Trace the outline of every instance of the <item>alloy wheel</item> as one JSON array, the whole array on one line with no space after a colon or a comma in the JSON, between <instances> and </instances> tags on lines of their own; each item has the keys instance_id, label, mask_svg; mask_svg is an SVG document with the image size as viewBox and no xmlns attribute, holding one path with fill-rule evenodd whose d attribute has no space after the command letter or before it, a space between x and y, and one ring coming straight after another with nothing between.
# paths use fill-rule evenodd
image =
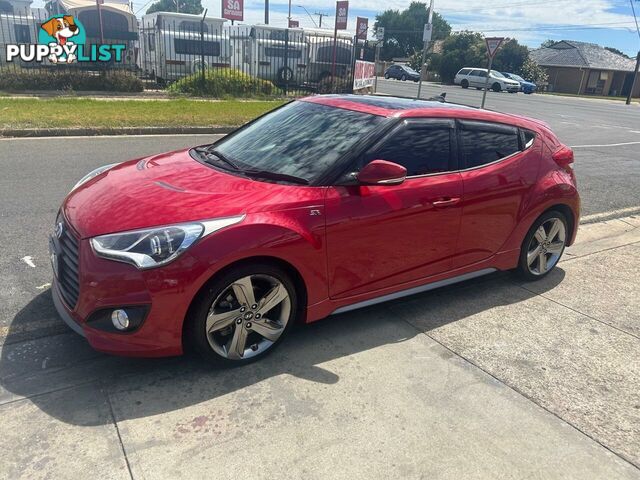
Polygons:
<instances>
[{"instance_id":1,"label":"alloy wheel","mask_svg":"<svg viewBox=\"0 0 640 480\"><path fill-rule=\"evenodd\" d=\"M553 217L546 220L539 226L532 238L527 249L527 256L526 260L529 271L534 275L543 275L553 268L557 264L564 249L566 241L566 230L564 222L561 219Z\"/></svg>"},{"instance_id":2,"label":"alloy wheel","mask_svg":"<svg viewBox=\"0 0 640 480\"><path fill-rule=\"evenodd\" d=\"M230 360L244 360L260 354L271 348L284 332L291 315L291 297L284 284L272 275L256 274L239 278L225 288L212 303L206 321L206 335L210 346L218 355Z\"/></svg>"}]
</instances>

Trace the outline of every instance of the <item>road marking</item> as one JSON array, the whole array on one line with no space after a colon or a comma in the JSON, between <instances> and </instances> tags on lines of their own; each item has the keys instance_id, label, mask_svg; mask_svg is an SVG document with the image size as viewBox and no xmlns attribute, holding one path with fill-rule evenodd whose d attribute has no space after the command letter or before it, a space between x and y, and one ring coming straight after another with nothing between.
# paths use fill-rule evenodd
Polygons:
<instances>
[{"instance_id":1,"label":"road marking","mask_svg":"<svg viewBox=\"0 0 640 480\"><path fill-rule=\"evenodd\" d=\"M26 256L21 259L21 260L29 266L33 268L36 268L36 265L34 264L31 256Z\"/></svg>"},{"instance_id":2,"label":"road marking","mask_svg":"<svg viewBox=\"0 0 640 480\"><path fill-rule=\"evenodd\" d=\"M640 144L640 141L634 141L630 142L617 143L609 144L604 144L582 145L576 145L569 147L572 148L585 148L606 147L610 147L623 146Z\"/></svg>"},{"instance_id":3,"label":"road marking","mask_svg":"<svg viewBox=\"0 0 640 480\"><path fill-rule=\"evenodd\" d=\"M630 207L594 214L589 215L581 217L580 223L594 223L600 220L619 217L626 216L635 213L640 213L640 206L633 206L635 207Z\"/></svg>"}]
</instances>

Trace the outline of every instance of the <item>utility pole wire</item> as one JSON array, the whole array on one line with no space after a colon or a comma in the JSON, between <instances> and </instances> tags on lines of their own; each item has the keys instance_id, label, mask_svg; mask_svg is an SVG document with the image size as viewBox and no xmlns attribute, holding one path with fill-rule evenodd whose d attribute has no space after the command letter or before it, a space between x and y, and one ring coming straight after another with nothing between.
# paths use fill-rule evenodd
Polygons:
<instances>
[{"instance_id":1,"label":"utility pole wire","mask_svg":"<svg viewBox=\"0 0 640 480\"><path fill-rule=\"evenodd\" d=\"M640 28L638 24L638 21L633 3L633 0L629 0L632 10L635 22L636 28L638 34L639 40L640 38Z\"/></svg>"}]
</instances>

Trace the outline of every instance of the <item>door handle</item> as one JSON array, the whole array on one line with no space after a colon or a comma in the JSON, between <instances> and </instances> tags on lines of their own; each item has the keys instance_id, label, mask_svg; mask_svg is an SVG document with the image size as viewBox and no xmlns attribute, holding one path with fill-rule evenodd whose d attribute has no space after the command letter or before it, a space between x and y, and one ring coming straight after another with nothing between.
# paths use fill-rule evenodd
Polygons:
<instances>
[{"instance_id":1,"label":"door handle","mask_svg":"<svg viewBox=\"0 0 640 480\"><path fill-rule=\"evenodd\" d=\"M454 206L460 202L460 197L444 197L439 199L432 202L432 205L437 208L442 208L450 206Z\"/></svg>"}]
</instances>

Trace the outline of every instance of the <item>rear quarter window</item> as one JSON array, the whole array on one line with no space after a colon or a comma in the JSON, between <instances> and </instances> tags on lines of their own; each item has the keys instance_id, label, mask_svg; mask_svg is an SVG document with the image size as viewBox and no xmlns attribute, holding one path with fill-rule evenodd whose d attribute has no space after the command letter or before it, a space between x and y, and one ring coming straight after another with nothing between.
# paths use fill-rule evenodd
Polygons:
<instances>
[{"instance_id":1,"label":"rear quarter window","mask_svg":"<svg viewBox=\"0 0 640 480\"><path fill-rule=\"evenodd\" d=\"M509 156L520 151L520 145L519 132L517 128L505 125L485 123L483 122L461 122L461 127L459 130L459 135L462 151L462 162L463 168L472 168L488 164Z\"/></svg>"}]
</instances>

